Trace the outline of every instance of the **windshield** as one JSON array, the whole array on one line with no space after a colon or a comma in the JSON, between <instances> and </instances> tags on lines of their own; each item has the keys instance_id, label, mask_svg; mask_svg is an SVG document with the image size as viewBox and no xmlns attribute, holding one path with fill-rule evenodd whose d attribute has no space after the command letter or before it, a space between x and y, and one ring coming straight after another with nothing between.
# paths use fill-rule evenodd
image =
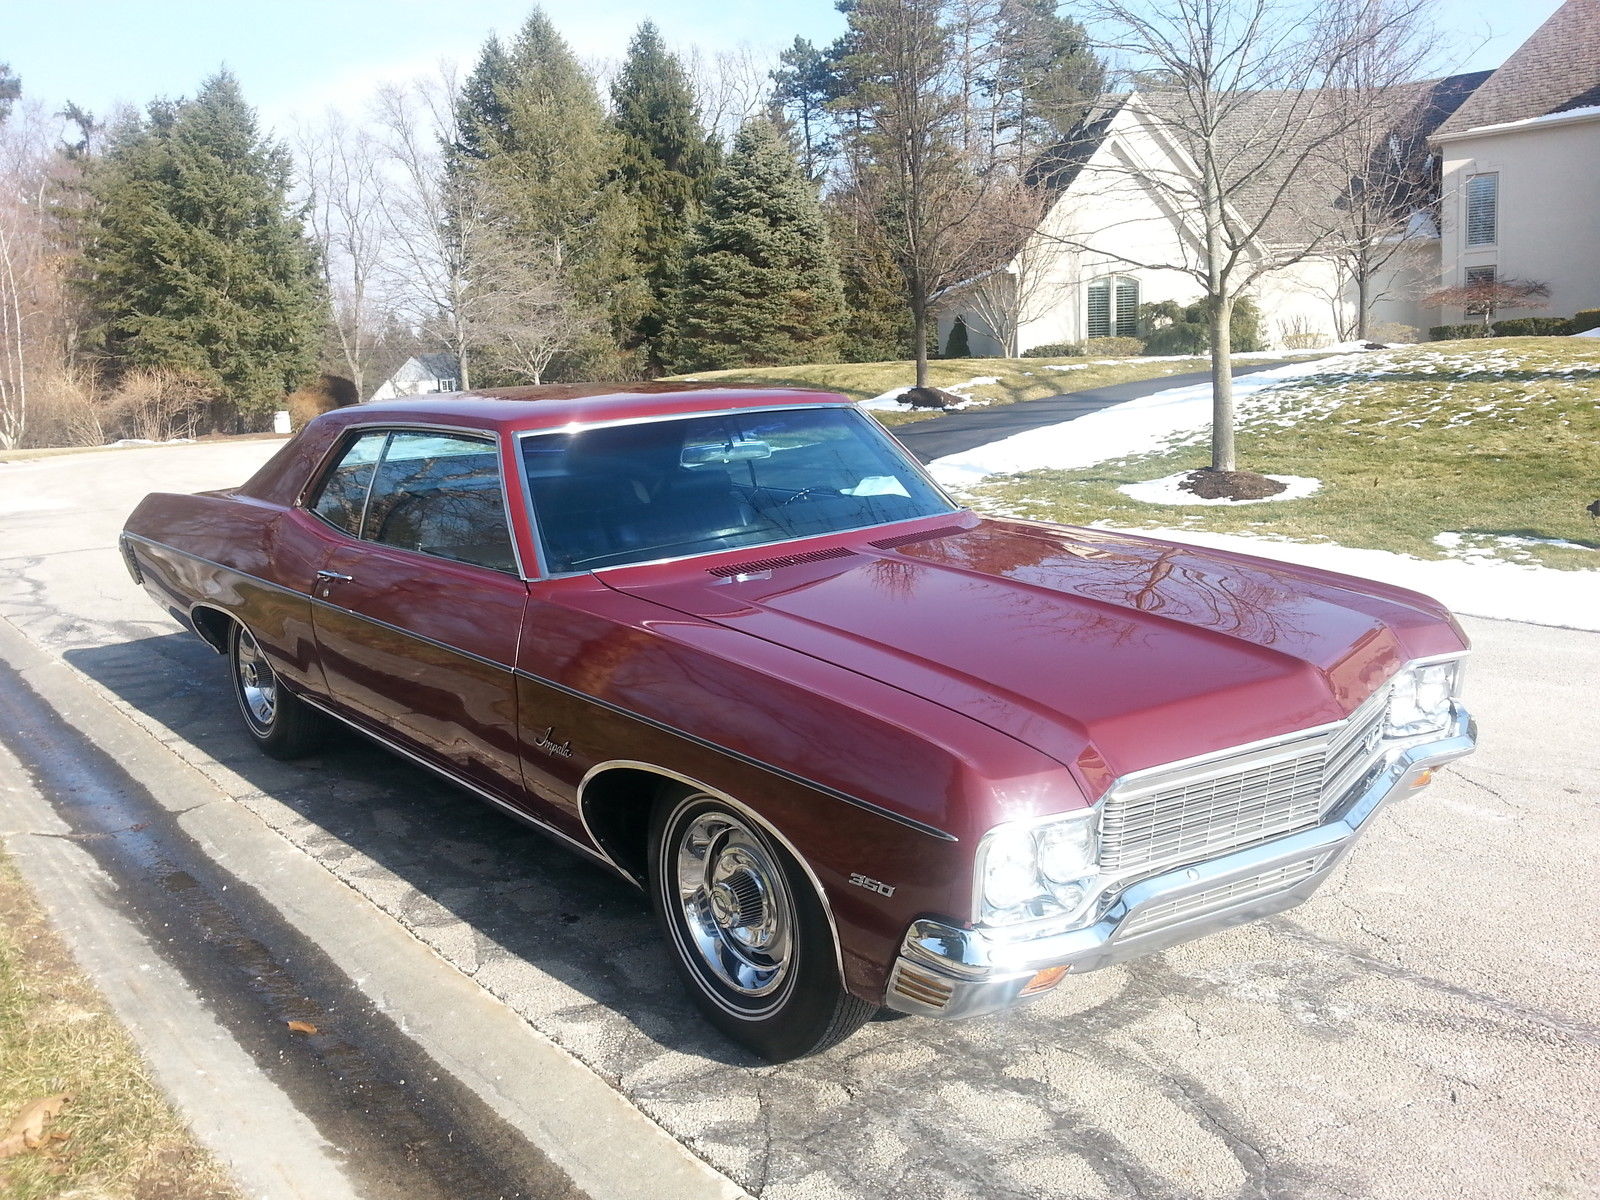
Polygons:
<instances>
[{"instance_id":1,"label":"windshield","mask_svg":"<svg viewBox=\"0 0 1600 1200\"><path fill-rule=\"evenodd\" d=\"M576 431L523 436L522 447L528 482L549 572L563 573L764 544L954 511L948 501L925 479L894 441L871 419L846 407L759 411L643 422Z\"/></svg>"}]
</instances>

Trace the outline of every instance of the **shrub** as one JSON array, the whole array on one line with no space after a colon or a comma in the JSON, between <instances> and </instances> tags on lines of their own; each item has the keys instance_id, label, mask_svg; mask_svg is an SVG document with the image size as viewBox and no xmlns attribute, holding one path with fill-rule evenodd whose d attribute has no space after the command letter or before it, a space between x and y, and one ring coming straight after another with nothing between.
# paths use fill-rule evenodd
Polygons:
<instances>
[{"instance_id":1,"label":"shrub","mask_svg":"<svg viewBox=\"0 0 1600 1200\"><path fill-rule=\"evenodd\" d=\"M291 428L297 430L322 413L357 403L359 398L353 382L344 377L324 373L303 385L287 397L284 405L290 414Z\"/></svg>"},{"instance_id":2,"label":"shrub","mask_svg":"<svg viewBox=\"0 0 1600 1200\"><path fill-rule=\"evenodd\" d=\"M944 358L963 358L971 356L969 341L968 327L963 316L958 315L952 326L946 342L944 353Z\"/></svg>"},{"instance_id":3,"label":"shrub","mask_svg":"<svg viewBox=\"0 0 1600 1200\"><path fill-rule=\"evenodd\" d=\"M1084 345L1077 343L1053 343L1037 346L1023 352L1022 357L1027 358L1050 358L1081 357L1085 354Z\"/></svg>"},{"instance_id":4,"label":"shrub","mask_svg":"<svg viewBox=\"0 0 1600 1200\"><path fill-rule=\"evenodd\" d=\"M1083 353L1088 356L1103 357L1131 357L1140 355L1144 350L1144 343L1141 339L1129 337L1100 337L1087 339L1083 344Z\"/></svg>"},{"instance_id":5,"label":"shrub","mask_svg":"<svg viewBox=\"0 0 1600 1200\"><path fill-rule=\"evenodd\" d=\"M1572 330L1573 322L1567 318L1549 317L1510 318L1496 322L1492 326L1495 336L1500 337L1535 336L1563 336Z\"/></svg>"},{"instance_id":6,"label":"shrub","mask_svg":"<svg viewBox=\"0 0 1600 1200\"><path fill-rule=\"evenodd\" d=\"M1586 332L1593 329L1600 328L1600 309L1580 310L1569 322L1568 332L1574 334Z\"/></svg>"},{"instance_id":7,"label":"shrub","mask_svg":"<svg viewBox=\"0 0 1600 1200\"><path fill-rule=\"evenodd\" d=\"M1429 328L1429 338L1433 341L1493 337L1491 329L1479 323L1434 326Z\"/></svg>"},{"instance_id":8,"label":"shrub","mask_svg":"<svg viewBox=\"0 0 1600 1200\"><path fill-rule=\"evenodd\" d=\"M1206 325L1180 321L1151 329L1145 338L1144 355L1171 355L1202 354L1208 352L1209 334Z\"/></svg>"},{"instance_id":9,"label":"shrub","mask_svg":"<svg viewBox=\"0 0 1600 1200\"><path fill-rule=\"evenodd\" d=\"M197 374L162 368L134 369L123 375L109 401L102 420L107 432L116 437L160 441L194 437L206 421L219 397L212 382Z\"/></svg>"}]
</instances>

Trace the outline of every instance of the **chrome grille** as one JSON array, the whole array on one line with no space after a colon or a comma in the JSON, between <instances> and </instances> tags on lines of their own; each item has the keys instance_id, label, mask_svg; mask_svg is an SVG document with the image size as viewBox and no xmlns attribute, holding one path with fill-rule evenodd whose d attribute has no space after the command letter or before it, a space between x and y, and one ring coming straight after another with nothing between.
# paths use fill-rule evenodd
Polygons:
<instances>
[{"instance_id":1,"label":"chrome grille","mask_svg":"<svg viewBox=\"0 0 1600 1200\"><path fill-rule=\"evenodd\" d=\"M1319 855L1179 898L1148 905L1135 911L1122 926L1121 934L1132 936L1173 925L1249 899L1268 896L1288 889L1313 875L1325 856Z\"/></svg>"},{"instance_id":2,"label":"chrome grille","mask_svg":"<svg viewBox=\"0 0 1600 1200\"><path fill-rule=\"evenodd\" d=\"M1385 687L1338 725L1262 748L1155 771L1115 787L1103 803L1100 827L1100 863L1103 873L1135 872L1201 861L1319 825L1378 760L1389 694Z\"/></svg>"}]
</instances>

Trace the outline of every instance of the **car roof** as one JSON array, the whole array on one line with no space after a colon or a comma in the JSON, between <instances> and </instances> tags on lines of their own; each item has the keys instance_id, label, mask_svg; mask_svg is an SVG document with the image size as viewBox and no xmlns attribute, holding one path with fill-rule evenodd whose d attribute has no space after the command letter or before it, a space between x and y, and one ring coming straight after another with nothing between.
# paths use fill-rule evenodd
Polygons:
<instances>
[{"instance_id":1,"label":"car roof","mask_svg":"<svg viewBox=\"0 0 1600 1200\"><path fill-rule=\"evenodd\" d=\"M332 411L322 419L339 425L396 422L424 422L514 432L581 424L743 409L822 404L852 405L851 398L835 392L788 387L719 386L693 382L621 384L555 384L430 395L366 403Z\"/></svg>"}]
</instances>

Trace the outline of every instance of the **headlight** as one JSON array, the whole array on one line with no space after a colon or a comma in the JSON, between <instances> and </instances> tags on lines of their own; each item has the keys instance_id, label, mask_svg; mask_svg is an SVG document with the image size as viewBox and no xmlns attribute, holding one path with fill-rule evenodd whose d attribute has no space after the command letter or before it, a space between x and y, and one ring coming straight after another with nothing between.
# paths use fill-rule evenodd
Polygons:
<instances>
[{"instance_id":1,"label":"headlight","mask_svg":"<svg viewBox=\"0 0 1600 1200\"><path fill-rule=\"evenodd\" d=\"M1452 701L1459 693L1462 663L1459 658L1415 667L1397 676L1391 693L1385 735L1392 738L1407 738L1441 733L1449 729L1452 718Z\"/></svg>"},{"instance_id":2,"label":"headlight","mask_svg":"<svg viewBox=\"0 0 1600 1200\"><path fill-rule=\"evenodd\" d=\"M1002 825L989 833L979 848L978 883L981 892L980 919L988 924L1003 924L1050 916L1070 916L1081 907L1097 872L1096 812L1092 811L1033 825Z\"/></svg>"}]
</instances>

